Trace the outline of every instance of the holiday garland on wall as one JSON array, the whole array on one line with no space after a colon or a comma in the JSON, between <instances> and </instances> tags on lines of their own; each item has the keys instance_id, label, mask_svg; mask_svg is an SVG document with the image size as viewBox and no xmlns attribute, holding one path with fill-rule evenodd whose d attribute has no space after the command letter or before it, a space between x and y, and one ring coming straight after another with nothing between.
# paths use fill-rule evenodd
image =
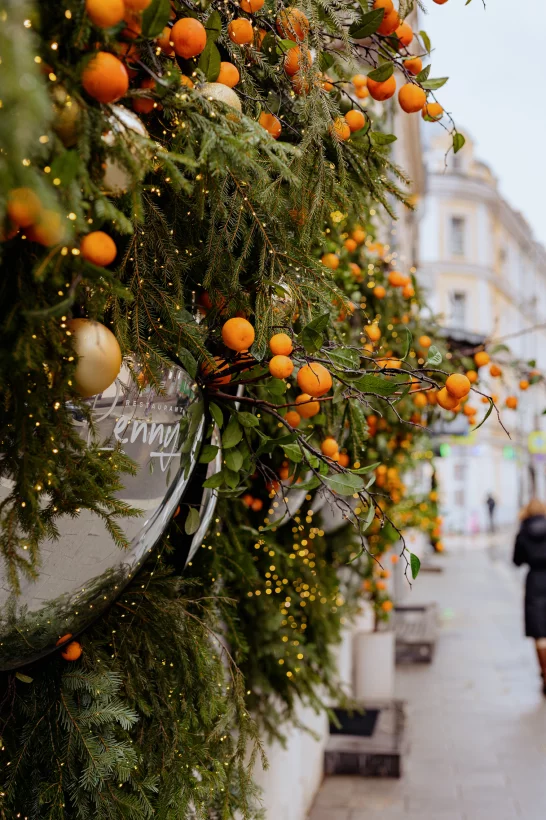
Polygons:
<instances>
[{"instance_id":1,"label":"holiday garland on wall","mask_svg":"<svg viewBox=\"0 0 546 820\"><path fill-rule=\"evenodd\" d=\"M432 321L426 321L415 272L397 270L395 254L376 240L375 208L394 216L396 200L407 204L405 175L390 162L381 104L395 95L402 110L436 122L444 114L433 94L446 80L430 78L428 38L404 21L414 3L307 2L292 6L260 0L223 3L157 0L65 0L29 5L7 0L1 29L3 117L0 121L2 400L1 521L3 669L0 680L1 815L39 818L258 817L251 772L259 748L258 727L278 736L300 699L322 709L324 693L337 690L330 648L368 591L381 618L391 609L377 559L396 544L409 576L418 574L418 560L399 544L400 531L420 519L400 477L417 451L427 455L426 426L442 411L457 413L459 402L475 427L494 410L492 398L481 421L465 402L478 371L442 341ZM69 587L38 610L23 604L39 582L61 587L69 560L77 564ZM101 575L85 553L96 533L110 549ZM203 511L218 494L222 500L205 537ZM420 512L436 518L434 488ZM453 128L453 148L460 151L465 139ZM332 515L345 528L327 535Z\"/></svg>"}]
</instances>

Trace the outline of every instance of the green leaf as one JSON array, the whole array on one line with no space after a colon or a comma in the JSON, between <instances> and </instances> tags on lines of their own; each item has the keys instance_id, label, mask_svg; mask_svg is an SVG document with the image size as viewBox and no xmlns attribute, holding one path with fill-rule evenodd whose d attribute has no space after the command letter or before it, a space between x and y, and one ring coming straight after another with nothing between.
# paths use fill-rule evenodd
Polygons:
<instances>
[{"instance_id":1,"label":"green leaf","mask_svg":"<svg viewBox=\"0 0 546 820\"><path fill-rule=\"evenodd\" d=\"M315 330L319 332L322 332L328 328L330 324L331 320L330 314L322 314L322 315L314 319L306 325L306 328L310 328Z\"/></svg>"},{"instance_id":2,"label":"green leaf","mask_svg":"<svg viewBox=\"0 0 546 820\"><path fill-rule=\"evenodd\" d=\"M397 140L397 136L390 134L385 134L381 132L370 132L370 137L373 143L378 146L384 146L392 143Z\"/></svg>"},{"instance_id":3,"label":"green leaf","mask_svg":"<svg viewBox=\"0 0 546 820\"><path fill-rule=\"evenodd\" d=\"M376 462L374 463L357 469L353 469L352 472L359 475L364 474L373 470L378 466L379 466L381 462Z\"/></svg>"},{"instance_id":4,"label":"green leaf","mask_svg":"<svg viewBox=\"0 0 546 820\"><path fill-rule=\"evenodd\" d=\"M379 82L383 82L390 78L393 74L394 68L392 62L389 61L382 64L377 68L368 73L368 78L374 81Z\"/></svg>"},{"instance_id":5,"label":"green leaf","mask_svg":"<svg viewBox=\"0 0 546 820\"><path fill-rule=\"evenodd\" d=\"M235 472L239 472L243 465L243 461L244 461L242 453L235 449L229 449L225 454L225 463L227 467L231 470Z\"/></svg>"},{"instance_id":6,"label":"green leaf","mask_svg":"<svg viewBox=\"0 0 546 820\"><path fill-rule=\"evenodd\" d=\"M203 463L207 464L213 461L216 457L220 448L211 444L205 444L202 449L200 455L199 459L199 463Z\"/></svg>"},{"instance_id":7,"label":"green leaf","mask_svg":"<svg viewBox=\"0 0 546 820\"><path fill-rule=\"evenodd\" d=\"M268 32L264 38L261 45L261 50L270 64L274 65L279 62L280 56L277 51L276 44L276 37L272 32Z\"/></svg>"},{"instance_id":8,"label":"green leaf","mask_svg":"<svg viewBox=\"0 0 546 820\"><path fill-rule=\"evenodd\" d=\"M209 410L213 419L218 427L221 428L223 424L223 415L222 411L219 406L213 402L209 402Z\"/></svg>"},{"instance_id":9,"label":"green leaf","mask_svg":"<svg viewBox=\"0 0 546 820\"><path fill-rule=\"evenodd\" d=\"M142 35L146 38L151 39L159 36L170 20L171 8L169 0L152 0L152 2L145 10L142 16Z\"/></svg>"},{"instance_id":10,"label":"green leaf","mask_svg":"<svg viewBox=\"0 0 546 820\"><path fill-rule=\"evenodd\" d=\"M222 19L218 11L214 10L207 19L204 25L207 33L207 40L217 41L222 31Z\"/></svg>"},{"instance_id":11,"label":"green leaf","mask_svg":"<svg viewBox=\"0 0 546 820\"><path fill-rule=\"evenodd\" d=\"M406 348L403 356L401 357L403 361L406 360L410 352L413 339L413 337L411 333L407 327L403 327L406 332L407 336L406 344Z\"/></svg>"},{"instance_id":12,"label":"green leaf","mask_svg":"<svg viewBox=\"0 0 546 820\"><path fill-rule=\"evenodd\" d=\"M417 555L410 552L410 565L412 577L415 581L419 573L421 564L420 560Z\"/></svg>"},{"instance_id":13,"label":"green leaf","mask_svg":"<svg viewBox=\"0 0 546 820\"><path fill-rule=\"evenodd\" d=\"M224 475L222 469L203 482L203 488L217 489L221 486L224 480Z\"/></svg>"},{"instance_id":14,"label":"green leaf","mask_svg":"<svg viewBox=\"0 0 546 820\"><path fill-rule=\"evenodd\" d=\"M19 671L18 671L16 672L15 673L15 677L22 682L25 683L29 684L33 682L33 678Z\"/></svg>"},{"instance_id":15,"label":"green leaf","mask_svg":"<svg viewBox=\"0 0 546 820\"><path fill-rule=\"evenodd\" d=\"M239 473L231 470L226 466L222 471L225 483L229 488L234 489L238 486L239 482Z\"/></svg>"},{"instance_id":16,"label":"green leaf","mask_svg":"<svg viewBox=\"0 0 546 820\"><path fill-rule=\"evenodd\" d=\"M430 75L431 65L429 65L423 69L415 78L418 83L421 83L428 79L429 75Z\"/></svg>"},{"instance_id":17,"label":"green leaf","mask_svg":"<svg viewBox=\"0 0 546 820\"><path fill-rule=\"evenodd\" d=\"M489 350L490 354L494 355L501 352L506 352L510 353L510 349L506 344L502 344L500 343L495 345ZM533 367L536 365L531 365L529 366Z\"/></svg>"},{"instance_id":18,"label":"green leaf","mask_svg":"<svg viewBox=\"0 0 546 820\"><path fill-rule=\"evenodd\" d=\"M305 327L300 334L299 339L307 353L310 354L317 352L322 346L324 339L323 334L314 329L309 327Z\"/></svg>"},{"instance_id":19,"label":"green leaf","mask_svg":"<svg viewBox=\"0 0 546 820\"><path fill-rule=\"evenodd\" d=\"M421 84L422 88L429 90L436 90L440 88L445 85L449 78L448 77L438 78L424 80Z\"/></svg>"},{"instance_id":20,"label":"green leaf","mask_svg":"<svg viewBox=\"0 0 546 820\"><path fill-rule=\"evenodd\" d=\"M423 42L425 48L428 53L430 53L431 49L431 42L429 37L425 30L420 30L419 34Z\"/></svg>"},{"instance_id":21,"label":"green leaf","mask_svg":"<svg viewBox=\"0 0 546 820\"><path fill-rule=\"evenodd\" d=\"M259 427L260 421L256 416L249 412L242 411L242 412L237 413L237 419L242 426L248 428Z\"/></svg>"},{"instance_id":22,"label":"green leaf","mask_svg":"<svg viewBox=\"0 0 546 820\"><path fill-rule=\"evenodd\" d=\"M295 41L288 39L276 39L275 41L277 52L280 56L284 55L291 49L297 46L297 44Z\"/></svg>"},{"instance_id":23,"label":"green leaf","mask_svg":"<svg viewBox=\"0 0 546 820\"><path fill-rule=\"evenodd\" d=\"M227 449L234 447L241 441L243 434L241 427L238 422L237 419L232 417L229 422L222 436L222 448Z\"/></svg>"},{"instance_id":24,"label":"green leaf","mask_svg":"<svg viewBox=\"0 0 546 820\"><path fill-rule=\"evenodd\" d=\"M372 393L386 397L392 395L398 391L403 385L399 382L388 381L384 378L374 375L365 375L352 384L363 393Z\"/></svg>"},{"instance_id":25,"label":"green leaf","mask_svg":"<svg viewBox=\"0 0 546 820\"><path fill-rule=\"evenodd\" d=\"M439 349L435 345L431 345L428 352L426 363L428 365L435 365L433 366L439 365L442 361L442 355Z\"/></svg>"},{"instance_id":26,"label":"green leaf","mask_svg":"<svg viewBox=\"0 0 546 820\"><path fill-rule=\"evenodd\" d=\"M320 57L319 64L321 71L326 72L334 63L334 59L333 55L327 52L322 52Z\"/></svg>"},{"instance_id":27,"label":"green leaf","mask_svg":"<svg viewBox=\"0 0 546 820\"><path fill-rule=\"evenodd\" d=\"M492 411L495 405L493 401L490 397L486 397L489 399L489 407L484 417L480 423L474 428L473 432L474 432L482 426L487 420L491 414Z\"/></svg>"},{"instance_id":28,"label":"green leaf","mask_svg":"<svg viewBox=\"0 0 546 820\"><path fill-rule=\"evenodd\" d=\"M80 171L81 165L81 160L79 154L76 150L69 150L55 157L51 165L51 170L50 175L51 179L59 178L63 187L68 186L75 178Z\"/></svg>"},{"instance_id":29,"label":"green leaf","mask_svg":"<svg viewBox=\"0 0 546 820\"><path fill-rule=\"evenodd\" d=\"M196 378L198 367L197 362L193 355L186 348L181 348L178 352L178 356L183 366L192 378Z\"/></svg>"},{"instance_id":30,"label":"green leaf","mask_svg":"<svg viewBox=\"0 0 546 820\"><path fill-rule=\"evenodd\" d=\"M282 379L272 378L267 381L266 386L268 392L275 396L283 396L285 393L287 388L286 384Z\"/></svg>"},{"instance_id":31,"label":"green leaf","mask_svg":"<svg viewBox=\"0 0 546 820\"><path fill-rule=\"evenodd\" d=\"M298 490L304 490L309 491L317 488L321 483L319 477L314 476L307 481L295 485Z\"/></svg>"},{"instance_id":32,"label":"green leaf","mask_svg":"<svg viewBox=\"0 0 546 820\"><path fill-rule=\"evenodd\" d=\"M456 132L453 136L453 144L454 154L461 150L464 145L466 141L464 136L460 132Z\"/></svg>"},{"instance_id":33,"label":"green leaf","mask_svg":"<svg viewBox=\"0 0 546 820\"><path fill-rule=\"evenodd\" d=\"M213 39L207 39L206 45L198 60L198 67L205 75L208 82L214 82L217 78L220 72L221 64L221 55Z\"/></svg>"},{"instance_id":34,"label":"green leaf","mask_svg":"<svg viewBox=\"0 0 546 820\"><path fill-rule=\"evenodd\" d=\"M360 491L364 488L364 482L359 476L352 473L337 473L337 474L325 476L324 479L325 484L333 491L338 494L344 496L351 496Z\"/></svg>"},{"instance_id":35,"label":"green leaf","mask_svg":"<svg viewBox=\"0 0 546 820\"><path fill-rule=\"evenodd\" d=\"M186 534L191 535L195 533L199 527L200 522L200 518L198 509L194 507L190 507L185 523L184 527Z\"/></svg>"},{"instance_id":36,"label":"green leaf","mask_svg":"<svg viewBox=\"0 0 546 820\"><path fill-rule=\"evenodd\" d=\"M364 14L357 20L352 23L349 29L349 34L355 39L359 40L370 36L376 32L381 24L386 10L382 9L375 9Z\"/></svg>"},{"instance_id":37,"label":"green leaf","mask_svg":"<svg viewBox=\"0 0 546 820\"><path fill-rule=\"evenodd\" d=\"M283 450L287 458L296 463L302 462L303 456L299 445L295 444L287 444L283 446Z\"/></svg>"},{"instance_id":38,"label":"green leaf","mask_svg":"<svg viewBox=\"0 0 546 820\"><path fill-rule=\"evenodd\" d=\"M340 348L340 349L329 351L329 358L339 369L346 370L358 370L360 365L360 357L357 351L347 348Z\"/></svg>"}]
</instances>

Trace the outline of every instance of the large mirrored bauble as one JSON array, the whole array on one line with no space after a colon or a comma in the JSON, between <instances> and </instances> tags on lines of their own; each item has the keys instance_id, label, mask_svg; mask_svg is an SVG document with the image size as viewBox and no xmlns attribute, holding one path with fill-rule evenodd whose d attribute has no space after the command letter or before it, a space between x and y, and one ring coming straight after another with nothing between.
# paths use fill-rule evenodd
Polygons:
<instances>
[{"instance_id":1,"label":"large mirrored bauble","mask_svg":"<svg viewBox=\"0 0 546 820\"><path fill-rule=\"evenodd\" d=\"M120 448L137 465L136 475L121 474L124 489L116 496L142 513L136 517L117 519L129 544L126 548L117 546L100 517L84 508L76 518L64 517L58 520L59 538L41 543L41 563L36 581L21 579L21 594L14 595L0 565L0 670L9 670L33 661L53 650L59 637L67 633L75 635L83 629L115 599L154 547L169 523L190 480L204 433L205 423L203 402L194 380L181 368L174 366L164 371L161 390L138 386L125 364L116 380L103 394L86 399L92 412L93 426L89 425L79 408L73 407L74 424L89 445L96 444L106 453ZM10 487L0 485L0 501L9 493Z\"/></svg>"},{"instance_id":2,"label":"large mirrored bauble","mask_svg":"<svg viewBox=\"0 0 546 820\"><path fill-rule=\"evenodd\" d=\"M192 559L202 544L209 528L215 511L218 497L218 490L204 487L199 510L200 524L192 539L188 555L186 561L186 566ZM211 443L219 448L216 458L208 465L206 476L207 479L222 469L222 461L221 438L219 428L215 425L211 439Z\"/></svg>"}]
</instances>

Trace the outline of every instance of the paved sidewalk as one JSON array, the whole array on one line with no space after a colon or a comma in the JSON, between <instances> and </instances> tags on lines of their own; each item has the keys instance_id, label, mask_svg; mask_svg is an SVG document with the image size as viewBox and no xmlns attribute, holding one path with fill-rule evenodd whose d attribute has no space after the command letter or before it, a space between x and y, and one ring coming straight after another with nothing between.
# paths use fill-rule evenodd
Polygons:
<instances>
[{"instance_id":1,"label":"paved sidewalk","mask_svg":"<svg viewBox=\"0 0 546 820\"><path fill-rule=\"evenodd\" d=\"M424 602L438 600L444 621L433 666L398 667L397 695L407 700L410 749L402 780L389 780L338 777L326 778L308 820L517 820L544 820L546 816L546 698L542 697L532 642L523 638L522 613L522 577L501 557L507 550L460 552L445 556L445 572L440 575L422 574L409 599Z\"/></svg>"}]
</instances>

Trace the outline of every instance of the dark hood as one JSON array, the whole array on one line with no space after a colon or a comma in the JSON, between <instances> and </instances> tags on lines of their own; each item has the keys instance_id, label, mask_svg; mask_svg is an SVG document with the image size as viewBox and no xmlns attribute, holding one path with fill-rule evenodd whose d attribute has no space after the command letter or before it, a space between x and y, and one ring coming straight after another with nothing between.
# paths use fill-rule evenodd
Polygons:
<instances>
[{"instance_id":1,"label":"dark hood","mask_svg":"<svg viewBox=\"0 0 546 820\"><path fill-rule=\"evenodd\" d=\"M532 540L540 541L546 539L546 516L540 515L532 516L524 520L521 526L521 530L526 536Z\"/></svg>"}]
</instances>

